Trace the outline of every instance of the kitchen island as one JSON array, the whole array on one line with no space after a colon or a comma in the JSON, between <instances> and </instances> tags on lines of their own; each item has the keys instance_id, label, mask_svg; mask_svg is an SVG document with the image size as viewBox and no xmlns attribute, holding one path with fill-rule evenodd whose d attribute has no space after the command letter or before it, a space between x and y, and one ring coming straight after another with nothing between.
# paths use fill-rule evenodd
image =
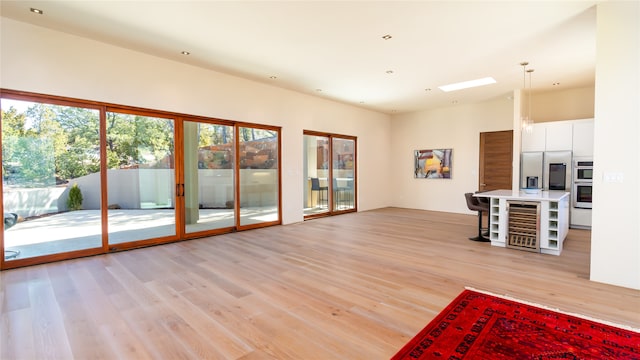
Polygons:
<instances>
[{"instance_id":1,"label":"kitchen island","mask_svg":"<svg viewBox=\"0 0 640 360\"><path fill-rule=\"evenodd\" d=\"M540 191L526 192L522 190L495 190L475 194L474 197L485 197L489 199L489 237L492 246L506 247L554 255L560 255L563 242L567 235L569 227L570 192L561 191Z\"/></svg>"}]
</instances>

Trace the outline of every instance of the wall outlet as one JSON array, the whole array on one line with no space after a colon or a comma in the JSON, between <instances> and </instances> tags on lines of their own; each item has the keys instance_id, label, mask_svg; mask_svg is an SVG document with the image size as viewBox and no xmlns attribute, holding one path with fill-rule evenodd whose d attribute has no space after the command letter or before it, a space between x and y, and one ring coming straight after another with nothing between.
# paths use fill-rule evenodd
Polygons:
<instances>
[{"instance_id":1,"label":"wall outlet","mask_svg":"<svg viewBox=\"0 0 640 360\"><path fill-rule=\"evenodd\" d=\"M603 181L609 183L623 183L624 178L624 174L619 172L604 172L603 175Z\"/></svg>"}]
</instances>

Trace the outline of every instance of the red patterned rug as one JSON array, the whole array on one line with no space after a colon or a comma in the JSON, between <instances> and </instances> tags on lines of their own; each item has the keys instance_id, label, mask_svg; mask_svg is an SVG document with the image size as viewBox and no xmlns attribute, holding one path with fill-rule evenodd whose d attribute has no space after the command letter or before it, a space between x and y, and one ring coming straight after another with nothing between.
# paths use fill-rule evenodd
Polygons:
<instances>
[{"instance_id":1,"label":"red patterned rug","mask_svg":"<svg viewBox=\"0 0 640 360\"><path fill-rule=\"evenodd\" d=\"M394 356L391 360L408 359L585 359L640 359L640 333L628 329L624 329L530 305L470 290L465 290Z\"/></svg>"}]
</instances>

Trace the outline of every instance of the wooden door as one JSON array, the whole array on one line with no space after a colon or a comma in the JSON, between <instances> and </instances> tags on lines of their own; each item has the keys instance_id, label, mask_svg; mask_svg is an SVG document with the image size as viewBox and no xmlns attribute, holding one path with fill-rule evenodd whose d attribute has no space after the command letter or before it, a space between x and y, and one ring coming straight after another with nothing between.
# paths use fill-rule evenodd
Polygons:
<instances>
[{"instance_id":1,"label":"wooden door","mask_svg":"<svg viewBox=\"0 0 640 360\"><path fill-rule=\"evenodd\" d=\"M506 131L486 132L480 133L479 185L477 190L481 191L486 191L502 189L512 189L513 143L513 130Z\"/></svg>"}]
</instances>

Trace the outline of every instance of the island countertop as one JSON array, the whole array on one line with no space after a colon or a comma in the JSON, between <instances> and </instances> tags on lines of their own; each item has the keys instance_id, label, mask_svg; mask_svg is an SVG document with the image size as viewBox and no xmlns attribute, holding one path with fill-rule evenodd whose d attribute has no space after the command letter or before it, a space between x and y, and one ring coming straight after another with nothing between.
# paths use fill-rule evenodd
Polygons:
<instances>
[{"instance_id":1,"label":"island countertop","mask_svg":"<svg viewBox=\"0 0 640 360\"><path fill-rule=\"evenodd\" d=\"M534 193L528 193L522 190L495 190L491 191L483 192L473 194L476 197L486 197L511 200L536 201L558 201L569 196L569 192L556 190L546 191L541 191Z\"/></svg>"}]
</instances>

